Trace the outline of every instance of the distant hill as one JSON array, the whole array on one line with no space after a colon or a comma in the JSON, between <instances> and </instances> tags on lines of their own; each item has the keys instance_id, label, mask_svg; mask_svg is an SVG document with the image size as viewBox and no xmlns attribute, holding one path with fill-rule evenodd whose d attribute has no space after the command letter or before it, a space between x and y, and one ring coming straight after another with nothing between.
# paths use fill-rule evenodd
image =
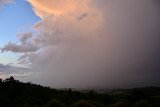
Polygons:
<instances>
[{"instance_id":1,"label":"distant hill","mask_svg":"<svg viewBox=\"0 0 160 107\"><path fill-rule=\"evenodd\" d=\"M63 90L53 89L48 87L44 87L40 85L33 84L29 82L27 83L23 83L17 80L16 80L12 77L5 79L4 81L0 80L0 107L160 107L160 87L149 87L145 88L125 89L113 90L108 93L99 93L95 91L91 90L84 91L86 92L80 91L74 91L70 89L61 89Z\"/></svg>"}]
</instances>

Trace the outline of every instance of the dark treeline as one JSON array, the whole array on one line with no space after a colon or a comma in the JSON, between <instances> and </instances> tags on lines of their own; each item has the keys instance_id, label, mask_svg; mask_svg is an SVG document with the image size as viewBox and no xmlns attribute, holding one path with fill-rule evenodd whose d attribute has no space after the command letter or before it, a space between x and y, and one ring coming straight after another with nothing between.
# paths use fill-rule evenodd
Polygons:
<instances>
[{"instance_id":1,"label":"dark treeline","mask_svg":"<svg viewBox=\"0 0 160 107\"><path fill-rule=\"evenodd\" d=\"M141 88L129 89L118 90L114 90L108 93L103 93L90 90L84 92L80 91L74 91L70 89L62 89L64 90L56 89L52 89L48 87L44 87L39 85L33 84L29 82L27 83L23 83L17 80L16 80L12 77L5 79L4 81L0 80L0 107L160 107L160 88L156 87Z\"/></svg>"}]
</instances>

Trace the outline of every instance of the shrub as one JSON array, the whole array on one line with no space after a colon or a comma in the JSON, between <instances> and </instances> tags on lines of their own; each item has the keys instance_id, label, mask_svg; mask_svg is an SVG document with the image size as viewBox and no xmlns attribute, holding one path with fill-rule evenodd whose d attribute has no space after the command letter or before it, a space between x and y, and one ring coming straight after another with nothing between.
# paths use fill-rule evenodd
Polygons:
<instances>
[{"instance_id":1,"label":"shrub","mask_svg":"<svg viewBox=\"0 0 160 107\"><path fill-rule=\"evenodd\" d=\"M135 107L150 107L150 106L148 102L144 100L140 100L142 101L136 102Z\"/></svg>"},{"instance_id":2,"label":"shrub","mask_svg":"<svg viewBox=\"0 0 160 107\"><path fill-rule=\"evenodd\" d=\"M93 105L89 103L90 102L83 100L81 100L72 105L72 107L93 107Z\"/></svg>"},{"instance_id":3,"label":"shrub","mask_svg":"<svg viewBox=\"0 0 160 107\"><path fill-rule=\"evenodd\" d=\"M64 107L64 105L59 101L54 99L52 100L48 103L47 104L47 105L43 107Z\"/></svg>"},{"instance_id":4,"label":"shrub","mask_svg":"<svg viewBox=\"0 0 160 107\"><path fill-rule=\"evenodd\" d=\"M127 107L127 104L123 102L119 102L121 101L118 102L115 104L110 105L110 107Z\"/></svg>"}]
</instances>

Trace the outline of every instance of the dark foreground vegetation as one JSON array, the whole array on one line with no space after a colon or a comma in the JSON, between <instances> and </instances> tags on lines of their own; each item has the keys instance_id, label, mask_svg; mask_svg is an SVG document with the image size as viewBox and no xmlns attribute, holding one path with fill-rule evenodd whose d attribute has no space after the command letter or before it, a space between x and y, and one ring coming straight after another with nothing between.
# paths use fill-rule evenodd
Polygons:
<instances>
[{"instance_id":1,"label":"dark foreground vegetation","mask_svg":"<svg viewBox=\"0 0 160 107\"><path fill-rule=\"evenodd\" d=\"M115 90L105 93L97 92L92 90L90 91L73 91L70 89L66 89L60 90L56 89L52 89L48 87L44 87L42 86L29 83L23 83L16 80L12 77L11 77L3 81L1 79L0 82L0 107L160 107L160 88L156 87L140 88L131 89Z\"/></svg>"}]
</instances>

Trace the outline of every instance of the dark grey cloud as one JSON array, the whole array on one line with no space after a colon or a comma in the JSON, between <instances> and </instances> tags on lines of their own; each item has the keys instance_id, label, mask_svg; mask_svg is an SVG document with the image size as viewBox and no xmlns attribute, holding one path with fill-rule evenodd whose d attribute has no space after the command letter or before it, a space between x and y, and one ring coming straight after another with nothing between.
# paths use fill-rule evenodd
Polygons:
<instances>
[{"instance_id":1,"label":"dark grey cloud","mask_svg":"<svg viewBox=\"0 0 160 107\"><path fill-rule=\"evenodd\" d=\"M130 0L132 1L124 0L120 1L116 0L112 1L110 0L106 1L106 6L101 6L105 3L101 0L101 4L99 0L99 3L100 7L98 8L104 8L104 15L106 19L105 22L106 27L105 25L106 30L105 35L109 35L110 43L113 43L114 47L112 51L114 51L112 53L114 57L112 61L117 73L113 81L118 82L114 84L125 86L140 86L155 85L159 86L160 84L159 76L160 74L160 69L159 65L160 63L159 59L160 55L160 46L159 44L160 34L159 30L160 26L160 13L158 12L160 8L160 4L157 4L157 0Z\"/></svg>"}]
</instances>

